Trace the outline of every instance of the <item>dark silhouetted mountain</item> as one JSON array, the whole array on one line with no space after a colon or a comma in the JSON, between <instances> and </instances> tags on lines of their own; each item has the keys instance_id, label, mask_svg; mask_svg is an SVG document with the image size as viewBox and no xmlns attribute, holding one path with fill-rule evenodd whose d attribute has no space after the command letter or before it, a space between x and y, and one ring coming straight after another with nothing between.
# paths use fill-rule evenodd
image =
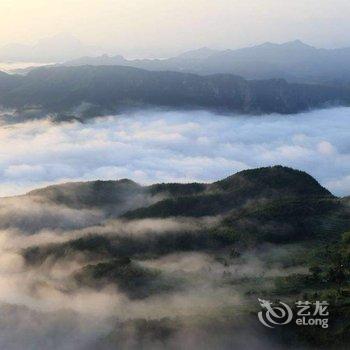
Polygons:
<instances>
[{"instance_id":1,"label":"dark silhouetted mountain","mask_svg":"<svg viewBox=\"0 0 350 350\"><path fill-rule=\"evenodd\" d=\"M141 186L130 180L126 179L115 181L101 181L83 182L69 183L61 185L55 185L29 192L27 196L39 197L43 197L50 202L62 204L74 208L89 208L120 204L129 198L144 192Z\"/></svg>"},{"instance_id":2,"label":"dark silhouetted mountain","mask_svg":"<svg viewBox=\"0 0 350 350\"><path fill-rule=\"evenodd\" d=\"M22 82L23 78L19 76L14 76L6 74L7 73L0 72L0 96L6 95L8 92L12 90L17 88ZM0 98L1 100L1 96Z\"/></svg>"},{"instance_id":3,"label":"dark silhouetted mountain","mask_svg":"<svg viewBox=\"0 0 350 350\"><path fill-rule=\"evenodd\" d=\"M44 67L33 70L28 75L23 77L4 75L0 75L0 86L13 84L0 94L0 105L14 109L40 108L45 112L56 113L60 119L80 112L84 118L132 108L159 107L186 109L206 109L227 112L252 113L291 113L338 104L347 105L350 101L350 89L345 87L336 87L308 84L292 84L280 79L261 81L248 81L240 77L228 74L220 74L204 76L189 73L148 71L129 67L113 66L83 66L79 67Z\"/></svg>"},{"instance_id":4,"label":"dark silhouetted mountain","mask_svg":"<svg viewBox=\"0 0 350 350\"><path fill-rule=\"evenodd\" d=\"M236 203L243 203L247 200L256 199L272 199L286 197L322 197L326 196L333 197L331 193L320 185L314 178L304 172L281 166L276 166L242 171L220 181L209 184L201 184L197 183L181 184L172 183L166 184L157 184L149 186L142 186L128 179L113 181L98 181L71 183L50 186L46 188L31 191L26 195L34 197L41 197L50 202L74 208L100 208L110 206L118 206L141 195L159 198L157 206L162 206L162 198L166 197L166 201L176 202L180 199L201 198L205 201L207 197L217 196L218 200L225 199L227 195L235 199ZM221 207L220 212L230 210L230 207ZM196 216L202 216L207 214L200 212ZM183 208L184 215L191 216L185 213L187 208ZM214 204L208 201L209 206ZM194 206L191 211L197 210ZM161 212L157 213L161 216Z\"/></svg>"},{"instance_id":5,"label":"dark silhouetted mountain","mask_svg":"<svg viewBox=\"0 0 350 350\"><path fill-rule=\"evenodd\" d=\"M155 201L145 188L128 179L124 179L117 181L99 181L75 183L69 183L62 185L58 185L50 186L46 188L32 191L27 195L33 198L42 200L76 209L96 208L104 210L105 214L115 216L125 212L125 211L148 205Z\"/></svg>"},{"instance_id":6,"label":"dark silhouetted mountain","mask_svg":"<svg viewBox=\"0 0 350 350\"><path fill-rule=\"evenodd\" d=\"M245 170L226 178L211 185L214 189L216 187L221 190L226 191L233 191L239 195L240 192L247 193L251 195L257 194L265 196L273 195L274 194L290 196L321 196L332 195L329 191L321 186L314 178L305 172L286 167L278 166L271 167Z\"/></svg>"},{"instance_id":7,"label":"dark silhouetted mountain","mask_svg":"<svg viewBox=\"0 0 350 350\"><path fill-rule=\"evenodd\" d=\"M288 168L279 166L242 171L223 180L207 185L200 191L194 194L178 196L165 199L145 208L140 208L125 214L124 217L129 218L163 217L180 216L191 216L196 217L200 216L215 215L226 213L245 204L250 201L258 201L275 200L283 198L309 198L328 197L333 198L332 194L324 188L314 179L309 175L303 172Z\"/></svg>"},{"instance_id":8,"label":"dark silhouetted mountain","mask_svg":"<svg viewBox=\"0 0 350 350\"><path fill-rule=\"evenodd\" d=\"M47 201L62 205L70 204L77 208L86 206L109 211L107 207L121 206L124 210L115 211L114 218L125 224L141 219L157 219L162 218L173 219L177 216L179 223L187 217L193 221L203 220L208 216L216 218L211 225L200 225L190 229L180 229L168 232L164 225L164 234L151 230L145 235L113 235L113 225L108 229L104 229L105 235L96 235L97 227L85 231L85 236L67 242L40 247L34 247L25 250L24 254L27 261L33 264L43 263L49 256L51 262L81 252L88 255L88 261L121 257L132 257L147 254L162 255L180 251L220 249L233 244L247 245L265 242L283 243L310 240L332 240L338 234L350 229L349 204L335 197L307 173L280 166L276 166L243 171L220 181L209 184L164 184L142 187L126 180L111 182L92 182L85 184L67 184L50 187L30 193L30 196L40 197L43 202ZM136 197L140 192L153 198L142 207L126 212L121 199ZM114 266L100 266L114 273ZM97 199L95 204L90 203L94 195ZM129 188L131 192L127 196L123 191ZM106 203L101 199L106 195ZM82 204L77 204L80 198Z\"/></svg>"}]
</instances>

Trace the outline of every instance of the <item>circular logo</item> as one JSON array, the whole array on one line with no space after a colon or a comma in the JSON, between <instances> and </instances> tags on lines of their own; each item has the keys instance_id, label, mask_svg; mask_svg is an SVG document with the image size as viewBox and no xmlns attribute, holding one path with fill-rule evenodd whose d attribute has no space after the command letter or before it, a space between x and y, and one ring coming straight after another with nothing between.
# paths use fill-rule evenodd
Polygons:
<instances>
[{"instance_id":1,"label":"circular logo","mask_svg":"<svg viewBox=\"0 0 350 350\"><path fill-rule=\"evenodd\" d=\"M290 307L286 303L281 302L277 305L275 305L271 302L266 300L258 299L261 306L264 310L259 312L258 315L259 321L265 326L273 329L275 325L283 325L287 324L291 321L293 317L293 313Z\"/></svg>"}]
</instances>

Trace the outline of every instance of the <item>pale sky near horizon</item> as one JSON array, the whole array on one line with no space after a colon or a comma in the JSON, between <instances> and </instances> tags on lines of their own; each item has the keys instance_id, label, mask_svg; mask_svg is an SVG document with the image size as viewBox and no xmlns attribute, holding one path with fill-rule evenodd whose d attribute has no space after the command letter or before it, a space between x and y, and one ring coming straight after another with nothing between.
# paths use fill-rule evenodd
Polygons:
<instances>
[{"instance_id":1,"label":"pale sky near horizon","mask_svg":"<svg viewBox=\"0 0 350 350\"><path fill-rule=\"evenodd\" d=\"M99 46L111 51L115 50L124 53L146 53L155 52L160 56L183 50L205 46L220 48L234 48L262 43L266 41L281 42L298 39L319 47L333 47L350 46L350 39L346 34L350 28L350 1L344 0L215 0L88 0L0 0L0 47L10 43L33 43L42 38L65 32L74 35L86 44Z\"/></svg>"}]
</instances>

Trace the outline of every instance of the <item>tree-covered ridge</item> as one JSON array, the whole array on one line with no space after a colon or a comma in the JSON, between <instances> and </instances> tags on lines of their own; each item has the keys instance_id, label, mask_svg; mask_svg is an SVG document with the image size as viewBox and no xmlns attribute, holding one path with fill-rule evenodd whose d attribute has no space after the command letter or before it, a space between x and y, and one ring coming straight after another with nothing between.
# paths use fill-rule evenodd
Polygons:
<instances>
[{"instance_id":1,"label":"tree-covered ridge","mask_svg":"<svg viewBox=\"0 0 350 350\"><path fill-rule=\"evenodd\" d=\"M166 71L148 71L131 67L117 66L92 66L64 67L39 67L22 77L0 74L0 103L3 107L18 109L23 115L27 109L37 108L44 113L50 113L59 120L63 120L76 117L87 118L132 108L159 107L167 107L183 109L202 109L228 112L253 113L277 113L288 114L331 105L348 105L350 101L350 89L346 86L339 86L289 83L282 79L262 80L250 81L231 74L219 74L203 76L194 74Z\"/></svg>"},{"instance_id":2,"label":"tree-covered ridge","mask_svg":"<svg viewBox=\"0 0 350 350\"><path fill-rule=\"evenodd\" d=\"M350 207L348 198L337 198L310 176L304 172L281 166L274 166L243 171L216 182L204 184L160 184L141 186L129 180L62 184L34 191L19 199L54 206L55 210L73 210L73 214L86 210L95 210L103 214L98 222L79 229L64 229L54 241L35 244L35 236L38 232L32 234L34 242L19 251L27 269L39 270L43 274L70 263L76 266L59 280L59 290L66 295L89 291L96 293L116 293L126 302L144 306L157 300L168 301L175 310L182 307L180 300L184 296L186 309L193 310L187 300L194 301L202 291L203 301L210 299L209 304L185 316L168 313L166 317L132 318L122 321L117 313L112 320L112 332L98 340L98 348L123 347L128 340L127 328L132 327L137 333L137 346L142 347L151 337L166 344L190 323L193 332L221 328L210 337L220 334L217 346L222 347L223 335L235 344L237 338L232 336L232 329L245 331L258 323L256 313L260 310L256 299L281 300L293 305L296 300L327 300L330 304L330 327L325 330L321 328L299 328L292 324L268 334L259 329L259 336L268 337L281 347L288 343L296 347L305 346L314 349L346 348L349 343L350 253L349 247ZM229 298L239 293L239 307ZM57 275L46 287L58 284ZM33 291L40 287L40 282L33 281ZM22 226L27 227L32 223L21 221ZM13 213L12 221L21 213Z\"/></svg>"},{"instance_id":3,"label":"tree-covered ridge","mask_svg":"<svg viewBox=\"0 0 350 350\"><path fill-rule=\"evenodd\" d=\"M312 177L304 172L281 166L276 166L242 171L223 180L208 184L162 184L143 187L129 180L64 184L30 192L29 196L36 200L53 202L59 205L67 205L76 208L96 208L103 211L109 220L122 219L125 223L140 220L180 219L203 220L207 217L216 217L215 222L209 226L203 224L193 229L177 229L173 232L156 233L151 230L147 236L113 236L113 228L106 229L104 235L96 236L93 228L88 230L89 236L57 245L52 245L45 248L31 248L26 251L26 257L33 262L42 262L48 254L58 259L66 254L74 254L78 251L84 251L93 256L111 258L122 256L130 257L145 254L161 255L181 251L220 249L233 244L238 244L243 247L255 246L264 242L284 243L316 240L329 241L336 238L338 233L350 229L348 204L335 197Z\"/></svg>"}]
</instances>

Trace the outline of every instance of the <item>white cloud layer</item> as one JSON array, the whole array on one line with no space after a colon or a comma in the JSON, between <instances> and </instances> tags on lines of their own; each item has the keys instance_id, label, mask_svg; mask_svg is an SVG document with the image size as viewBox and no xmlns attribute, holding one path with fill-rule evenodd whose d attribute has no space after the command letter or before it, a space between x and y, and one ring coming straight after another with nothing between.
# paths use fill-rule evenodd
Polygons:
<instances>
[{"instance_id":1,"label":"white cloud layer","mask_svg":"<svg viewBox=\"0 0 350 350\"><path fill-rule=\"evenodd\" d=\"M264 116L224 116L203 112L176 112L150 111L98 119L85 124L75 122L55 124L45 120L0 126L0 196L12 195L53 183L82 180L130 178L142 184L175 181L181 182L217 180L243 169L278 164L294 167L308 172L334 193L338 195L350 195L350 108L335 108L285 116L278 115Z\"/></svg>"}]
</instances>

